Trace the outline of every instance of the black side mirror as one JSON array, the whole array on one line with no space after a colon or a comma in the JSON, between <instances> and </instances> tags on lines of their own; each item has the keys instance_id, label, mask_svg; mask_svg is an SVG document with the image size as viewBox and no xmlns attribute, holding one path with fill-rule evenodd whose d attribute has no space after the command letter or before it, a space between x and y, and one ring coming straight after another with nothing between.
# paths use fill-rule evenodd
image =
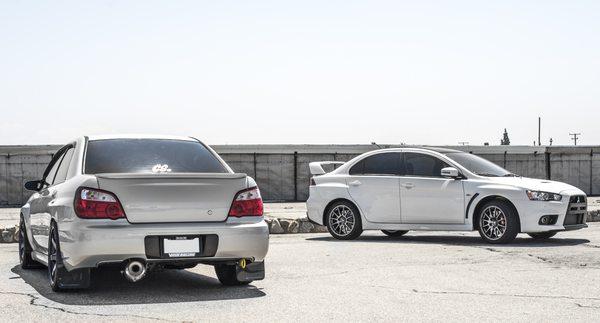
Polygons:
<instances>
[{"instance_id":1,"label":"black side mirror","mask_svg":"<svg viewBox=\"0 0 600 323\"><path fill-rule=\"evenodd\" d=\"M25 189L32 191L39 191L42 189L44 181L42 180L37 180L35 181L29 181L24 184Z\"/></svg>"}]
</instances>

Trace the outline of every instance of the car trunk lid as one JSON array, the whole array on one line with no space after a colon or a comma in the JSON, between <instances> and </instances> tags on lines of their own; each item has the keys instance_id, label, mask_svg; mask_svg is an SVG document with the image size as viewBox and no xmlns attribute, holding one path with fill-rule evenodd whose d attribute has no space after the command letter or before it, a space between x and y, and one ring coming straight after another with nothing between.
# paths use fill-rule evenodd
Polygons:
<instances>
[{"instance_id":1,"label":"car trunk lid","mask_svg":"<svg viewBox=\"0 0 600 323\"><path fill-rule=\"evenodd\" d=\"M246 188L247 184L246 174L234 173L174 173L170 174L130 173L105 173L96 175L100 189L114 193L121 203L129 222L134 223L192 222L220 222L226 220L232 202L237 192Z\"/></svg>"}]
</instances>

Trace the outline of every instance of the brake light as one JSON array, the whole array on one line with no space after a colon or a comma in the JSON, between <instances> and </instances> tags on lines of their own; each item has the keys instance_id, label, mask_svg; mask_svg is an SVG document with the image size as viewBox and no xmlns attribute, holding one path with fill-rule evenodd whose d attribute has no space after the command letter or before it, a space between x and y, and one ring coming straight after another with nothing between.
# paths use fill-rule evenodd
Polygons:
<instances>
[{"instance_id":1,"label":"brake light","mask_svg":"<svg viewBox=\"0 0 600 323\"><path fill-rule=\"evenodd\" d=\"M75 201L74 203L76 215L81 218L96 219L110 219L114 220L120 218L125 218L125 213L120 203L114 194L103 190L87 188L79 188L77 191Z\"/></svg>"},{"instance_id":2,"label":"brake light","mask_svg":"<svg viewBox=\"0 0 600 323\"><path fill-rule=\"evenodd\" d=\"M233 201L228 215L233 217L256 216L263 216L263 202L258 187L254 187L244 190L237 193Z\"/></svg>"},{"instance_id":3,"label":"brake light","mask_svg":"<svg viewBox=\"0 0 600 323\"><path fill-rule=\"evenodd\" d=\"M315 183L314 177L311 177L310 180L310 184L308 185L312 186L316 186L316 181Z\"/></svg>"}]
</instances>

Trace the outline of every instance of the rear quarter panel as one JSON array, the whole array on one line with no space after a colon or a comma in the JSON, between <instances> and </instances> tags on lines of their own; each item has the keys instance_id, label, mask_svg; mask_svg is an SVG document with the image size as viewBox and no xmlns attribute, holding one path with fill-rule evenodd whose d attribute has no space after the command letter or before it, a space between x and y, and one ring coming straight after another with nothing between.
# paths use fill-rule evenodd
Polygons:
<instances>
[{"instance_id":1,"label":"rear quarter panel","mask_svg":"<svg viewBox=\"0 0 600 323\"><path fill-rule=\"evenodd\" d=\"M315 177L314 178L316 185L309 187L309 198L307 201L307 211L309 219L319 224L324 224L323 216L326 208L329 203L337 199L346 199L354 202L348 192L347 180L347 176L343 175L324 175Z\"/></svg>"}]
</instances>

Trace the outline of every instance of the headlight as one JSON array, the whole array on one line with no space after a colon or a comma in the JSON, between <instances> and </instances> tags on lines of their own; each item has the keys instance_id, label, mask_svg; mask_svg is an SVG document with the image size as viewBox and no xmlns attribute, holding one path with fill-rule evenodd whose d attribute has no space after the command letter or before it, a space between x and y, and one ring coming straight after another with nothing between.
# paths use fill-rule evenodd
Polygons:
<instances>
[{"instance_id":1,"label":"headlight","mask_svg":"<svg viewBox=\"0 0 600 323\"><path fill-rule=\"evenodd\" d=\"M558 194L540 191L533 191L527 190L526 193L527 195L530 200L541 201L561 201L562 199L562 195Z\"/></svg>"}]
</instances>

